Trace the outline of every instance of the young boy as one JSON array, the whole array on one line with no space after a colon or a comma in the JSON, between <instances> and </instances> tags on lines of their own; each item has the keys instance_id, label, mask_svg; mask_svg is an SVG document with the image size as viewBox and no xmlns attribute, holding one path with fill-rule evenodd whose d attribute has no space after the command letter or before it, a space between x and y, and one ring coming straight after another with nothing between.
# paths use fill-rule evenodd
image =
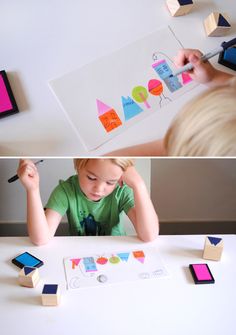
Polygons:
<instances>
[{"instance_id":1,"label":"young boy","mask_svg":"<svg viewBox=\"0 0 236 335\"><path fill-rule=\"evenodd\" d=\"M31 160L20 160L19 166L17 172L21 182L25 188L27 193L27 218L28 232L31 240L34 244L39 245L45 244L53 237L60 222L64 214L67 214L71 234L80 235L125 235L125 232L120 221L120 215L123 210L132 222L139 238L145 242L153 240L156 238L159 232L159 226L158 219L144 182L133 165L133 161L127 158L101 159L75 159L74 163L77 175L72 176L65 181L60 181L58 186L53 191L44 209L41 200L39 188L39 177L37 169Z\"/></svg>"},{"instance_id":2,"label":"young boy","mask_svg":"<svg viewBox=\"0 0 236 335\"><path fill-rule=\"evenodd\" d=\"M206 85L210 88L192 100L178 113L172 122L163 140L159 140L114 151L109 155L148 156L236 156L236 77L216 69L208 62L201 61L201 52L197 50L187 49L182 49L177 56L175 62L178 68L189 62L194 65L193 69L189 73L193 80Z\"/></svg>"}]
</instances>

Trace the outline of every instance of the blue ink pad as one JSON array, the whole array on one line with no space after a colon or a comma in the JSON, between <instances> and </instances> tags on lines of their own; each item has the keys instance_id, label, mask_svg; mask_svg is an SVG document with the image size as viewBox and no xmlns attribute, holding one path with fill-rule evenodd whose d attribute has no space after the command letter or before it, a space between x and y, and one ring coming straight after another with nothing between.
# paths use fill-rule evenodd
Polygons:
<instances>
[{"instance_id":1,"label":"blue ink pad","mask_svg":"<svg viewBox=\"0 0 236 335\"><path fill-rule=\"evenodd\" d=\"M228 49L227 49L219 54L219 56L218 63L223 65L231 69L236 71L236 46L233 47Z\"/></svg>"},{"instance_id":2,"label":"blue ink pad","mask_svg":"<svg viewBox=\"0 0 236 335\"><path fill-rule=\"evenodd\" d=\"M45 263L39 259L27 252L25 252L12 259L12 263L21 268L25 267L26 266L35 267L39 267L43 265Z\"/></svg>"}]
</instances>

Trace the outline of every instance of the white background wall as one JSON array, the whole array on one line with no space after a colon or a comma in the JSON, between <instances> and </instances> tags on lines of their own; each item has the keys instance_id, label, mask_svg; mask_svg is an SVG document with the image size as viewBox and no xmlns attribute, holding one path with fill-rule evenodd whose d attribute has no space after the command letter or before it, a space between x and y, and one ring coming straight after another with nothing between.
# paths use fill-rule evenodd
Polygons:
<instances>
[{"instance_id":1,"label":"white background wall","mask_svg":"<svg viewBox=\"0 0 236 335\"><path fill-rule=\"evenodd\" d=\"M160 219L167 222L186 221L192 222L197 221L236 221L236 159L153 159L151 163L152 178L151 179L151 191L152 199L158 212Z\"/></svg>"}]
</instances>

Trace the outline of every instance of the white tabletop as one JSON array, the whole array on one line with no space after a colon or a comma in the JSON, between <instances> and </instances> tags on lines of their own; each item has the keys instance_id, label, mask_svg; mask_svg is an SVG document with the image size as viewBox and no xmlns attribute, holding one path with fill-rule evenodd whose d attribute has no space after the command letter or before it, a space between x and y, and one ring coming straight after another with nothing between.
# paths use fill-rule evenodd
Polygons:
<instances>
[{"instance_id":1,"label":"white tabletop","mask_svg":"<svg viewBox=\"0 0 236 335\"><path fill-rule=\"evenodd\" d=\"M100 155L118 148L155 139L165 135L161 133L157 134L157 120L155 114L136 124L95 151L88 152L71 127L61 108L49 88L48 81L80 67L98 58L121 48L158 29L162 26L170 25L185 47L198 48L206 52L218 46L224 40L234 37L235 31L234 27L225 38L218 37L210 38L206 36L203 25L203 20L213 11L229 12L231 22L236 21L236 14L234 1L230 0L202 0L194 1L194 8L188 15L174 18L170 15L163 0L121 0L117 1L103 0L92 0L88 1L78 0L43 0L39 1L25 0L0 0L1 17L0 24L1 56L0 61L0 68L7 71L21 113L0 120L0 156L55 156ZM169 123L177 110L188 100L204 87L200 87L181 97L165 107L168 116L166 122ZM216 56L212 63L218 62ZM142 129L149 129L145 133Z\"/></svg>"},{"instance_id":2,"label":"white tabletop","mask_svg":"<svg viewBox=\"0 0 236 335\"><path fill-rule=\"evenodd\" d=\"M235 267L236 245L236 235L222 235L224 242L224 249L221 261L207 261L202 259L202 252L206 236L186 235L184 236L159 236L156 241L144 245L135 237L55 237L52 242L45 246L39 247L33 246L28 238L18 237L0 238L1 251L0 256L0 273L1 301L0 305L1 325L1 334L14 335L19 332L25 335L32 334L51 334L64 335L70 333L111 335L109 334L141 335L145 334L180 335L194 334L235 335L235 308L236 294L235 285L236 271ZM121 283L103 287L84 288L67 292L63 264L63 257L81 253L90 253L138 248L146 246L155 246L171 275L167 278L146 280L126 283ZM10 262L16 255L24 251L28 251L44 261L45 265L39 269L41 279L37 287L33 289L21 287L17 282L18 268ZM60 305L56 307L46 307L41 305L40 296L44 283L59 283L62 291L62 300ZM207 263L210 268L215 279L215 284L195 285L188 268L189 263Z\"/></svg>"}]
</instances>

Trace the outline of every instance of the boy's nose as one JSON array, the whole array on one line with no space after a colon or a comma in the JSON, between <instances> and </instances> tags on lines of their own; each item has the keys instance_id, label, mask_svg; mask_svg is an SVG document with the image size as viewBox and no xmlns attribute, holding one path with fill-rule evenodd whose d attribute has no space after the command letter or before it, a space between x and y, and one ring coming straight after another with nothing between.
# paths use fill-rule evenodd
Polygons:
<instances>
[{"instance_id":1,"label":"boy's nose","mask_svg":"<svg viewBox=\"0 0 236 335\"><path fill-rule=\"evenodd\" d=\"M101 182L97 182L94 188L95 191L97 192L101 192L103 189L103 183Z\"/></svg>"}]
</instances>

